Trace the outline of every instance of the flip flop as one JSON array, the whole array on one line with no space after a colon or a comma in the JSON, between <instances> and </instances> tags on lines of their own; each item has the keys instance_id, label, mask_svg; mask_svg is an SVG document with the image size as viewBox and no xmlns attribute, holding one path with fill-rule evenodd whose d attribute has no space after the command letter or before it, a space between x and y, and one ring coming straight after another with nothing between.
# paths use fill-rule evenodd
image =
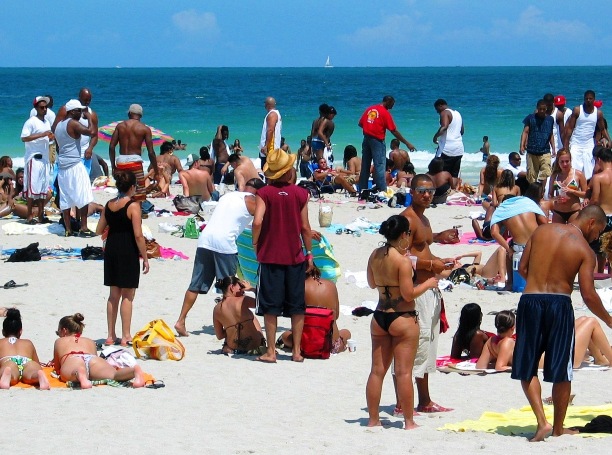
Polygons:
<instances>
[{"instance_id":1,"label":"flip flop","mask_svg":"<svg viewBox=\"0 0 612 455\"><path fill-rule=\"evenodd\" d=\"M403 411L401 407L395 406L393 412L393 416L396 417L404 417L404 415ZM413 417L416 416L420 416L420 415L417 411L413 411Z\"/></svg>"},{"instance_id":2,"label":"flip flop","mask_svg":"<svg viewBox=\"0 0 612 455\"><path fill-rule=\"evenodd\" d=\"M431 402L433 403L432 404L428 406L417 406L416 410L417 412L426 413L448 412L455 410L452 408L447 408L443 407L436 403Z\"/></svg>"},{"instance_id":3,"label":"flip flop","mask_svg":"<svg viewBox=\"0 0 612 455\"><path fill-rule=\"evenodd\" d=\"M145 384L145 388L154 389L164 388L165 386L164 381L160 380L154 380L156 381L151 380L147 380Z\"/></svg>"},{"instance_id":4,"label":"flip flop","mask_svg":"<svg viewBox=\"0 0 612 455\"><path fill-rule=\"evenodd\" d=\"M89 238L96 237L96 234L92 231L88 229L87 230L83 230L79 231L78 236L84 238Z\"/></svg>"},{"instance_id":5,"label":"flip flop","mask_svg":"<svg viewBox=\"0 0 612 455\"><path fill-rule=\"evenodd\" d=\"M20 284L16 284L14 280L11 280L6 283L3 286L4 289L10 289L20 287L28 286L28 283Z\"/></svg>"},{"instance_id":6,"label":"flip flop","mask_svg":"<svg viewBox=\"0 0 612 455\"><path fill-rule=\"evenodd\" d=\"M109 338L107 338L104 342L104 346L112 346L116 344L116 343L115 339Z\"/></svg>"},{"instance_id":7,"label":"flip flop","mask_svg":"<svg viewBox=\"0 0 612 455\"><path fill-rule=\"evenodd\" d=\"M131 347L133 344L132 340L124 342L120 342L120 346L125 347Z\"/></svg>"},{"instance_id":8,"label":"flip flop","mask_svg":"<svg viewBox=\"0 0 612 455\"><path fill-rule=\"evenodd\" d=\"M24 222L26 223L24 224L29 225L36 225L40 223L35 219L32 219Z\"/></svg>"}]
</instances>

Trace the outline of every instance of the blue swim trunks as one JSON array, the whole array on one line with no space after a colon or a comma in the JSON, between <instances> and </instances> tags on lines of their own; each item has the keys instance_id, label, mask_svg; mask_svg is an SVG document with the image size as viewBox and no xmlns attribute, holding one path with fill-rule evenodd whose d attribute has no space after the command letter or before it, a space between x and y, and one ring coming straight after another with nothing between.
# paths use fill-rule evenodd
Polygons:
<instances>
[{"instance_id":1,"label":"blue swim trunks","mask_svg":"<svg viewBox=\"0 0 612 455\"><path fill-rule=\"evenodd\" d=\"M316 151L317 150L322 150L325 148L325 144L323 140L319 139L320 138L313 137L311 140L311 149Z\"/></svg>"},{"instance_id":2,"label":"blue swim trunks","mask_svg":"<svg viewBox=\"0 0 612 455\"><path fill-rule=\"evenodd\" d=\"M529 382L537 373L540 356L545 352L543 381L555 383L571 381L573 377L573 364L575 335L574 330L575 319L571 299L568 295L560 294L522 294L518 305L516 323L516 341L513 358L511 378Z\"/></svg>"}]
</instances>

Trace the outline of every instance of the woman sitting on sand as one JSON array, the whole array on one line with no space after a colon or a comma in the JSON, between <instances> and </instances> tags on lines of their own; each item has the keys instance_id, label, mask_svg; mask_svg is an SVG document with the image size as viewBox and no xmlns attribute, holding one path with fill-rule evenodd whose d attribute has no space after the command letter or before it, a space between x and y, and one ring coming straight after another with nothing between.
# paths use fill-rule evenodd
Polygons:
<instances>
[{"instance_id":1,"label":"woman sitting on sand","mask_svg":"<svg viewBox=\"0 0 612 455\"><path fill-rule=\"evenodd\" d=\"M95 342L88 338L82 337L82 332L85 325L83 322L84 318L82 314L77 313L71 316L66 316L60 319L57 332L58 338L54 345L54 367L60 376L60 380L64 382L73 381L78 381L83 389L92 387L91 381L109 379L125 382L133 379L132 387L136 388L144 386L145 381L142 369L137 365L133 367L127 367L116 369L105 360L98 356Z\"/></svg>"},{"instance_id":2,"label":"woman sitting on sand","mask_svg":"<svg viewBox=\"0 0 612 455\"><path fill-rule=\"evenodd\" d=\"M255 299L244 295L245 291L255 290L250 284L235 277L226 277L217 281L216 286L224 293L221 301L217 303L213 310L213 321L215 333L218 339L224 340L222 352L226 354L261 355L266 352L266 344L260 323L250 308L255 308Z\"/></svg>"},{"instance_id":3,"label":"woman sitting on sand","mask_svg":"<svg viewBox=\"0 0 612 455\"><path fill-rule=\"evenodd\" d=\"M321 307L329 309L334 312L334 320L332 330L332 354L337 354L346 350L347 346L347 342L351 335L350 331L346 329L339 330L336 322L339 316L339 300L338 291L335 283L329 280L322 279L320 271L315 265L311 271L306 273L305 290L305 300L306 306ZM292 331L284 331L277 341L276 345L278 348L291 350L293 346Z\"/></svg>"},{"instance_id":4,"label":"woman sitting on sand","mask_svg":"<svg viewBox=\"0 0 612 455\"><path fill-rule=\"evenodd\" d=\"M435 191L432 201L433 204L440 204L445 203L449 194L451 194L451 190L455 190L457 186L457 179L453 178L451 174L444 170L444 160L441 158L433 158L428 166L428 171L427 175L429 175L434 183Z\"/></svg>"},{"instance_id":5,"label":"woman sitting on sand","mask_svg":"<svg viewBox=\"0 0 612 455\"><path fill-rule=\"evenodd\" d=\"M14 203L12 195L13 188L12 183L12 179L11 175L6 172L2 172L4 173L0 173L0 217L4 217L10 215L13 211L14 207Z\"/></svg>"},{"instance_id":6,"label":"woman sitting on sand","mask_svg":"<svg viewBox=\"0 0 612 455\"><path fill-rule=\"evenodd\" d=\"M482 321L482 314L481 307L475 303L468 303L462 308L459 321L459 325L453 339L451 351L451 358L456 359L464 359L479 358L487 341L491 337L488 333L480 329L480 325Z\"/></svg>"},{"instance_id":7,"label":"woman sitting on sand","mask_svg":"<svg viewBox=\"0 0 612 455\"><path fill-rule=\"evenodd\" d=\"M497 335L490 337L487 341L477 362L476 367L480 369L494 368L498 371L504 371L511 370L512 360L515 343L513 336L515 328L516 315L513 311L505 310L499 312L495 318L495 326L497 330Z\"/></svg>"},{"instance_id":8,"label":"woman sitting on sand","mask_svg":"<svg viewBox=\"0 0 612 455\"><path fill-rule=\"evenodd\" d=\"M506 250L502 247L498 247L494 253L489 258L485 264L481 264L482 251L477 251L471 252L456 256L454 259L457 265L452 269L461 268L466 270L473 279L480 277L486 281L486 285L491 285L499 283L505 283L507 270L506 261ZM448 279L453 270L446 270L437 275L440 278ZM473 258L472 264L459 264L460 259L471 257Z\"/></svg>"},{"instance_id":9,"label":"woman sitting on sand","mask_svg":"<svg viewBox=\"0 0 612 455\"><path fill-rule=\"evenodd\" d=\"M492 195L492 205L495 207L499 206L505 196L509 194L516 196L520 196L520 188L515 184L515 180L514 175L511 170L504 170L501 174L498 181L493 190Z\"/></svg>"},{"instance_id":10,"label":"woman sitting on sand","mask_svg":"<svg viewBox=\"0 0 612 455\"><path fill-rule=\"evenodd\" d=\"M481 169L478 189L477 194L477 198L481 198L491 194L496 184L498 179L502 172L499 168L500 160L496 155L489 155L487 159L485 167Z\"/></svg>"},{"instance_id":11,"label":"woman sitting on sand","mask_svg":"<svg viewBox=\"0 0 612 455\"><path fill-rule=\"evenodd\" d=\"M35 347L30 340L20 338L22 334L22 323L20 313L18 309L13 308L6 310L6 317L3 323L3 328L2 333L5 338L0 340L0 368L1 372L0 381L0 389L8 389L19 382L34 385L39 385L40 390L48 390L50 386L40 364Z\"/></svg>"},{"instance_id":12,"label":"woman sitting on sand","mask_svg":"<svg viewBox=\"0 0 612 455\"><path fill-rule=\"evenodd\" d=\"M404 163L403 169L398 172L397 177L396 186L399 188L403 187L410 188L411 183L412 179L416 174L414 166L411 162Z\"/></svg>"},{"instance_id":13,"label":"woman sitting on sand","mask_svg":"<svg viewBox=\"0 0 612 455\"><path fill-rule=\"evenodd\" d=\"M583 173L572 168L571 161L571 153L564 149L558 152L549 181L549 199L552 200L552 211L553 213L552 222L566 224L574 219L581 208L581 198L585 197L587 189L587 182Z\"/></svg>"},{"instance_id":14,"label":"woman sitting on sand","mask_svg":"<svg viewBox=\"0 0 612 455\"><path fill-rule=\"evenodd\" d=\"M409 240L410 230L407 218L400 215L394 215L382 223L379 231L386 239L383 245L373 251L369 259L367 269L367 280L370 287L378 289L379 301L371 322L372 356L372 365L366 388L366 395L369 417L368 426L380 426L379 407L384 377L392 361L395 360L395 373L399 401L404 412L405 429L417 428L413 418L414 399L413 392L412 373L419 337L418 313L416 312L414 299L426 291L437 287L438 279L432 278L413 288L413 272L411 260L406 254L409 250Z\"/></svg>"}]
</instances>

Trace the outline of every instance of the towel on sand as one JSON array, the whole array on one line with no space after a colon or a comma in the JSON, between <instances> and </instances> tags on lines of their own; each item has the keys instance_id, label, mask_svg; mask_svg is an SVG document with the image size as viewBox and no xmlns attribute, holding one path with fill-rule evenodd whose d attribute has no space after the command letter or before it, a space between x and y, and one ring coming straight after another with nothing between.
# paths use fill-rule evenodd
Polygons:
<instances>
[{"instance_id":1,"label":"towel on sand","mask_svg":"<svg viewBox=\"0 0 612 455\"><path fill-rule=\"evenodd\" d=\"M43 367L43 370L48 380L51 388L79 388L77 387L71 387L70 383L65 383L61 381L53 375L52 376L53 367ZM101 381L91 381L95 385L108 385L118 387L128 387L130 386L129 382L120 382L112 380L105 380ZM35 388L35 386L26 384L20 382L12 387L21 388ZM149 373L144 373L146 383L147 382L152 381L154 382L155 380Z\"/></svg>"},{"instance_id":2,"label":"towel on sand","mask_svg":"<svg viewBox=\"0 0 612 455\"><path fill-rule=\"evenodd\" d=\"M507 200L500 204L492 215L491 222L491 227L495 224L520 214L530 212L544 216L542 209L533 201L530 199L522 196L518 196Z\"/></svg>"},{"instance_id":3,"label":"towel on sand","mask_svg":"<svg viewBox=\"0 0 612 455\"><path fill-rule=\"evenodd\" d=\"M448 430L457 432L476 431L499 434L509 436L518 435L531 437L536 431L536 420L530 406L526 406L518 410L512 409L504 413L484 412L479 420L467 420L454 424L447 424L437 430ZM596 406L569 406L564 423L565 427L583 426L599 415L612 415L612 404ZM604 433L581 433L576 436L598 438L612 436L612 434ZM553 419L553 405L548 405L543 407L547 418L551 423Z\"/></svg>"}]
</instances>

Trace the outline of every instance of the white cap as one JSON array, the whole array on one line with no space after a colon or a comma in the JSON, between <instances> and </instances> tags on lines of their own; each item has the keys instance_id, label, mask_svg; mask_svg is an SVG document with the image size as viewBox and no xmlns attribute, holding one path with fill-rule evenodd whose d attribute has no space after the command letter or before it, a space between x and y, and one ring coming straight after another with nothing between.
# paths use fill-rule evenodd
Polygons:
<instances>
[{"instance_id":1,"label":"white cap","mask_svg":"<svg viewBox=\"0 0 612 455\"><path fill-rule=\"evenodd\" d=\"M67 112L77 109L82 109L80 110L86 109L86 106L82 105L80 101L76 99L72 99L66 103L65 107Z\"/></svg>"}]
</instances>

